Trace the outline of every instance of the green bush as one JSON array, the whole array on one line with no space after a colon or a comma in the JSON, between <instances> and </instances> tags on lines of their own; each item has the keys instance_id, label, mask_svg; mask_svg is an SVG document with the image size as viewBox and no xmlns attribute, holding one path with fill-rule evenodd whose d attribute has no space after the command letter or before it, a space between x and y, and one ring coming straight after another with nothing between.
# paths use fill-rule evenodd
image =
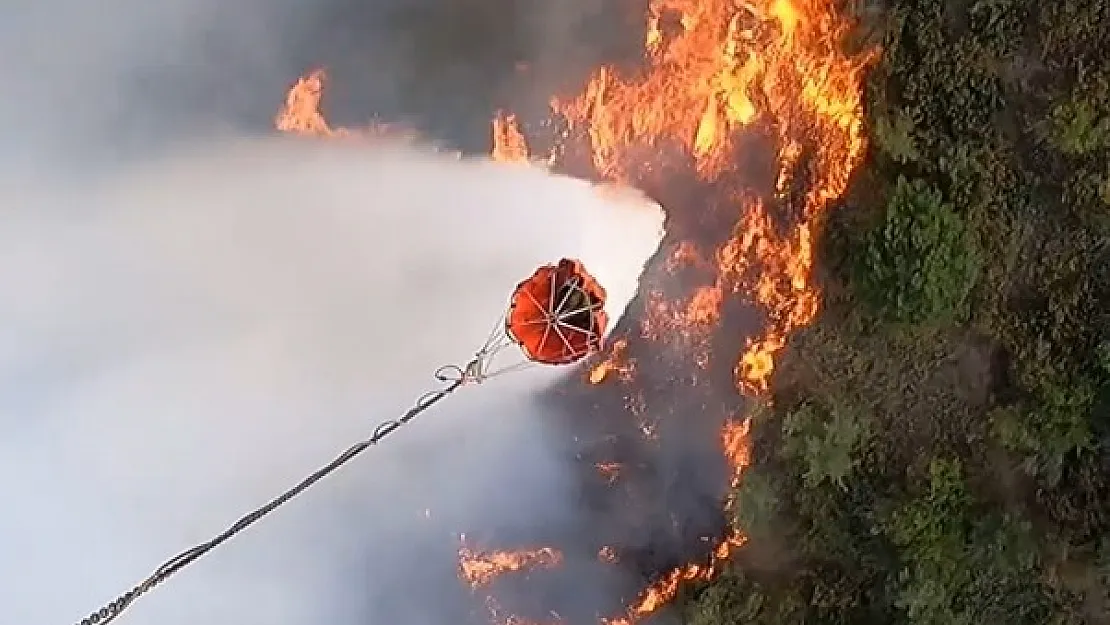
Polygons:
<instances>
[{"instance_id":1,"label":"green bush","mask_svg":"<svg viewBox=\"0 0 1110 625\"><path fill-rule=\"evenodd\" d=\"M842 406L835 406L826 411L819 410L815 405L807 403L787 415L783 421L785 453L799 462L804 469L803 480L806 487L815 488L827 482L842 490L846 488L845 479L859 466L861 449L868 436L867 424L855 414Z\"/></svg>"},{"instance_id":2,"label":"green bush","mask_svg":"<svg viewBox=\"0 0 1110 625\"><path fill-rule=\"evenodd\" d=\"M754 622L762 613L766 599L760 588L744 579L742 574L731 575L727 573L719 582L708 586L698 592L687 608L684 621L690 625L715 625L732 622Z\"/></svg>"},{"instance_id":3,"label":"green bush","mask_svg":"<svg viewBox=\"0 0 1110 625\"><path fill-rule=\"evenodd\" d=\"M771 588L754 580L742 570L734 568L728 570L714 583L701 588L684 607L683 622L689 625L720 625L738 623L753 625L784 625L803 622L808 605L799 587Z\"/></svg>"},{"instance_id":4,"label":"green bush","mask_svg":"<svg viewBox=\"0 0 1110 625\"><path fill-rule=\"evenodd\" d=\"M780 486L769 472L757 466L746 471L736 493L735 502L734 521L739 528L753 538L763 537L774 531L781 504L778 493Z\"/></svg>"},{"instance_id":5,"label":"green bush","mask_svg":"<svg viewBox=\"0 0 1110 625\"><path fill-rule=\"evenodd\" d=\"M999 408L991 413L991 424L998 439L1006 449L1018 455L1027 474L1042 478L1047 485L1054 486L1060 481L1065 463L1070 456L1092 450L1093 440L1089 424L1090 412L1094 399L1094 391L1085 385L1071 388L1047 385L1044 396L1029 409Z\"/></svg>"},{"instance_id":6,"label":"green bush","mask_svg":"<svg viewBox=\"0 0 1110 625\"><path fill-rule=\"evenodd\" d=\"M968 624L981 622L1044 623L1052 605L1037 576L1038 558L1030 526L991 512L974 498L966 484L961 463L955 460L938 459L931 462L925 492L895 510L886 526L889 537L901 550L902 567L895 577L895 603L904 610L908 621L920 625Z\"/></svg>"},{"instance_id":7,"label":"green bush","mask_svg":"<svg viewBox=\"0 0 1110 625\"><path fill-rule=\"evenodd\" d=\"M965 554L964 546L967 527L967 515L971 507L971 498L965 487L961 463L956 460L937 459L930 462L928 481L924 493L904 506L894 511L887 529L893 542L903 549L908 559L919 565L943 567L959 564Z\"/></svg>"},{"instance_id":8,"label":"green bush","mask_svg":"<svg viewBox=\"0 0 1110 625\"><path fill-rule=\"evenodd\" d=\"M970 507L970 499L964 487L959 462L938 460L931 463L928 490L921 497L895 510L887 527L891 541L902 550L903 567L896 575L896 604L905 611L909 622L923 625L970 624L969 615L959 613L955 606L956 594L968 583L971 573L966 551L968 522L966 516Z\"/></svg>"},{"instance_id":9,"label":"green bush","mask_svg":"<svg viewBox=\"0 0 1110 625\"><path fill-rule=\"evenodd\" d=\"M1099 544L1094 564L1096 577L1096 588L1101 593L1102 605L1105 612L1110 612L1110 538L1103 538Z\"/></svg>"},{"instance_id":10,"label":"green bush","mask_svg":"<svg viewBox=\"0 0 1110 625\"><path fill-rule=\"evenodd\" d=\"M964 220L942 198L940 191L920 180L910 182L899 176L894 192L887 205L886 219L867 236L859 268L858 282L864 297L885 316L902 323L945 322L958 320L966 315L969 295L979 273L980 261Z\"/></svg>"},{"instance_id":11,"label":"green bush","mask_svg":"<svg viewBox=\"0 0 1110 625\"><path fill-rule=\"evenodd\" d=\"M922 158L914 137L915 121L907 112L900 112L891 117L881 117L876 120L873 130L873 138L876 145L895 162L904 164L916 161Z\"/></svg>"},{"instance_id":12,"label":"green bush","mask_svg":"<svg viewBox=\"0 0 1110 625\"><path fill-rule=\"evenodd\" d=\"M1038 138L1065 154L1075 156L1084 156L1100 150L1110 149L1110 115L1089 98L1081 97L1073 97L1054 106L1048 118L1037 124L1035 128Z\"/></svg>"},{"instance_id":13,"label":"green bush","mask_svg":"<svg viewBox=\"0 0 1110 625\"><path fill-rule=\"evenodd\" d=\"M971 32L995 54L1001 57L1013 54L1020 47L1023 32L1029 19L1029 3L1024 0L974 0L968 8L968 25Z\"/></svg>"}]
</instances>

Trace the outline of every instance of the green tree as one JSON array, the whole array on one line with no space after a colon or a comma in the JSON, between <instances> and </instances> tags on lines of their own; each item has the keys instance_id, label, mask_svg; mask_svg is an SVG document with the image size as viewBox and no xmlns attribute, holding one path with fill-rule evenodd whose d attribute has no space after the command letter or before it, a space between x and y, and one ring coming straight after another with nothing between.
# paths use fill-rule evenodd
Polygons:
<instances>
[{"instance_id":1,"label":"green tree","mask_svg":"<svg viewBox=\"0 0 1110 625\"><path fill-rule=\"evenodd\" d=\"M1084 156L1100 150L1110 149L1110 116L1088 98L1080 96L1070 98L1054 106L1047 118L1036 125L1035 130L1039 138L1064 154L1076 156Z\"/></svg>"},{"instance_id":2,"label":"green tree","mask_svg":"<svg viewBox=\"0 0 1110 625\"><path fill-rule=\"evenodd\" d=\"M799 460L804 468L803 477L805 485L814 489L827 481L841 490L846 489L845 480L860 463L860 451L868 436L867 424L859 416L842 405L834 405L830 410L820 410L815 404L807 403L787 415L783 422L783 431L787 454Z\"/></svg>"},{"instance_id":3,"label":"green tree","mask_svg":"<svg viewBox=\"0 0 1110 625\"><path fill-rule=\"evenodd\" d=\"M918 625L968 624L982 622L1043 623L1053 606L1037 577L1038 556L1028 525L991 511L972 496L965 481L962 463L956 460L936 459L930 463L927 485L921 495L894 510L886 527L888 535L901 551L902 566L895 578L896 604L903 609L909 622Z\"/></svg>"},{"instance_id":4,"label":"green tree","mask_svg":"<svg viewBox=\"0 0 1110 625\"><path fill-rule=\"evenodd\" d=\"M1028 408L1012 407L995 409L991 415L991 424L998 439L1006 449L1018 455L1027 474L1043 478L1046 484L1054 487L1061 479L1065 462L1072 455L1092 451L1093 440L1089 422L1094 393L1091 388L1083 386L1070 388L1046 384L1042 399Z\"/></svg>"},{"instance_id":5,"label":"green tree","mask_svg":"<svg viewBox=\"0 0 1110 625\"><path fill-rule=\"evenodd\" d=\"M979 273L980 261L964 221L943 199L940 191L921 180L911 182L900 176L888 202L885 220L869 234L864 245L858 280L863 295L882 313L893 320L906 323L944 322L961 318L967 313L968 297Z\"/></svg>"}]
</instances>

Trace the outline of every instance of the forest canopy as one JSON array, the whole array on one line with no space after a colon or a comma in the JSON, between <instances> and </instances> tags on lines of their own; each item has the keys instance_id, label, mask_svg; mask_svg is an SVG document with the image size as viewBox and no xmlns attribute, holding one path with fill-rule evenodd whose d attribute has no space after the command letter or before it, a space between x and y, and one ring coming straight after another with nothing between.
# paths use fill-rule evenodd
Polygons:
<instances>
[{"instance_id":1,"label":"forest canopy","mask_svg":"<svg viewBox=\"0 0 1110 625\"><path fill-rule=\"evenodd\" d=\"M1110 53L1110 3L1103 0L941 2L937 0L897 0L879 14L861 15L865 33L883 52L866 85L870 154L848 195L825 224L819 259L826 299L818 321L793 337L774 385L774 399L753 420L754 462L739 488L735 522L752 537L749 545L723 576L688 593L680 608L692 625L733 623L1094 624L1110 622Z\"/></svg>"}]
</instances>

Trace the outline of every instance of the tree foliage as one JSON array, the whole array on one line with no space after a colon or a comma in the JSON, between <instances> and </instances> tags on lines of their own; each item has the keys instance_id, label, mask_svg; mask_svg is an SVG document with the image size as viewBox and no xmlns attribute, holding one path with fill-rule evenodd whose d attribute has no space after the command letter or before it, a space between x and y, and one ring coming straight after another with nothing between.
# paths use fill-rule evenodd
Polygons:
<instances>
[{"instance_id":1,"label":"tree foliage","mask_svg":"<svg viewBox=\"0 0 1110 625\"><path fill-rule=\"evenodd\" d=\"M1034 550L1029 547L1028 524L1017 523L983 509L967 489L960 462L948 459L937 459L931 462L924 492L895 509L886 527L892 540L900 549L902 565L896 577L895 604L904 611L907 622L920 625L967 624L978 622L1043 622L1049 612L1050 598L1035 580L1037 561Z\"/></svg>"},{"instance_id":2,"label":"tree foliage","mask_svg":"<svg viewBox=\"0 0 1110 625\"><path fill-rule=\"evenodd\" d=\"M842 490L847 488L845 482L859 463L858 452L867 435L867 424L842 406L836 406L822 413L814 404L806 404L785 416L783 427L785 452L800 462L804 468L803 481L807 487L814 488L827 482Z\"/></svg>"},{"instance_id":3,"label":"tree foliage","mask_svg":"<svg viewBox=\"0 0 1110 625\"><path fill-rule=\"evenodd\" d=\"M907 323L946 322L965 316L969 294L979 271L979 262L964 221L943 198L940 191L921 180L908 181L900 176L887 206L885 220L869 234L863 256L859 280L863 291L875 306L893 320Z\"/></svg>"},{"instance_id":4,"label":"tree foliage","mask_svg":"<svg viewBox=\"0 0 1110 625\"><path fill-rule=\"evenodd\" d=\"M683 607L687 621L704 625L735 623L1076 624L1105 622L1110 608L1110 230L1110 15L1107 0L967 0L892 0L868 27L881 29L882 57L867 84L870 158L841 210L831 216L816 263L826 270L827 296L821 317L791 338L791 350L777 371L772 408L754 422L754 463L740 485L733 517L752 539L720 581L695 590Z\"/></svg>"}]
</instances>

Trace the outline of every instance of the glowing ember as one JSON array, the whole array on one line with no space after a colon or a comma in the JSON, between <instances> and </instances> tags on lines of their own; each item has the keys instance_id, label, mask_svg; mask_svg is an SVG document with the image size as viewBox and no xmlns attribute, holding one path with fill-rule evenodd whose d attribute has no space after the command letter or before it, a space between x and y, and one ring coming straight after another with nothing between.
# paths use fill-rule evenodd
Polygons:
<instances>
[{"instance_id":1,"label":"glowing ember","mask_svg":"<svg viewBox=\"0 0 1110 625\"><path fill-rule=\"evenodd\" d=\"M602 476L606 479L609 484L615 483L619 478L622 466L618 463L610 462L604 462L602 463L596 463L595 467Z\"/></svg>"},{"instance_id":2,"label":"glowing ember","mask_svg":"<svg viewBox=\"0 0 1110 625\"><path fill-rule=\"evenodd\" d=\"M557 566L562 560L561 553L549 547L532 550L479 552L471 550L464 545L459 550L459 573L461 578L473 588L487 585L503 573L520 571L528 568Z\"/></svg>"},{"instance_id":3,"label":"glowing ember","mask_svg":"<svg viewBox=\"0 0 1110 625\"><path fill-rule=\"evenodd\" d=\"M635 361L627 358L626 352L628 345L627 339L622 338L612 342L609 356L591 369L588 380L592 384L599 384L614 373L623 383L632 380L635 370Z\"/></svg>"},{"instance_id":4,"label":"glowing ember","mask_svg":"<svg viewBox=\"0 0 1110 625\"><path fill-rule=\"evenodd\" d=\"M536 621L524 619L516 615L506 612L498 602L493 597L487 597L486 602L486 606L489 613L491 622L506 625L561 625L563 621L561 616L553 611L550 615L552 620L546 621Z\"/></svg>"},{"instance_id":5,"label":"glowing ember","mask_svg":"<svg viewBox=\"0 0 1110 625\"><path fill-rule=\"evenodd\" d=\"M603 546L598 553L598 560L607 563L615 563L619 561L619 559L613 547L609 546Z\"/></svg>"},{"instance_id":6,"label":"glowing ember","mask_svg":"<svg viewBox=\"0 0 1110 625\"><path fill-rule=\"evenodd\" d=\"M700 251L695 243L687 241L682 241L675 245L673 250L666 259L665 268L669 273L673 273L684 267L700 267L704 265Z\"/></svg>"}]
</instances>

